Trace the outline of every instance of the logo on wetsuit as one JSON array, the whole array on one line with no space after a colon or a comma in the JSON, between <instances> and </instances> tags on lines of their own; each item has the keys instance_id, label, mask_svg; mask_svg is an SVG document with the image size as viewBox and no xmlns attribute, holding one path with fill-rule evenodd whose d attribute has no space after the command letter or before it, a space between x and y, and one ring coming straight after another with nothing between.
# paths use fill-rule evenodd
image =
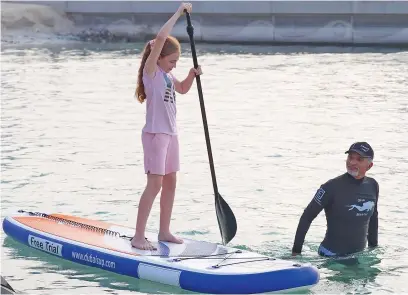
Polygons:
<instances>
[{"instance_id":1,"label":"logo on wetsuit","mask_svg":"<svg viewBox=\"0 0 408 295\"><path fill-rule=\"evenodd\" d=\"M322 206L321 201L325 193L325 190L321 188L319 188L316 193L314 197L314 199L321 207L321 204Z\"/></svg>"},{"instance_id":2,"label":"logo on wetsuit","mask_svg":"<svg viewBox=\"0 0 408 295\"><path fill-rule=\"evenodd\" d=\"M357 213L356 216L365 216L374 208L375 204L373 201L369 201L365 202L361 205L360 205L355 204L347 206L351 209L347 210L350 211L366 212L367 213Z\"/></svg>"}]
</instances>

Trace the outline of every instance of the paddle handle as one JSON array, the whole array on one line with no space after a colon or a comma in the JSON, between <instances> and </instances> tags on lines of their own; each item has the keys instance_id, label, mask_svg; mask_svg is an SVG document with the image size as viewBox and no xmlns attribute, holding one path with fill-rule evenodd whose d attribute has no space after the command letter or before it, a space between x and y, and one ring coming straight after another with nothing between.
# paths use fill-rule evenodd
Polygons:
<instances>
[{"instance_id":1,"label":"paddle handle","mask_svg":"<svg viewBox=\"0 0 408 295\"><path fill-rule=\"evenodd\" d=\"M215 198L217 199L219 196L218 187L217 185L215 171L209 134L207 121L205 108L200 76L198 74L196 77L196 81L200 103L202 117L203 121L205 137L206 141L208 155L213 185ZM194 28L192 25L190 15L186 10L183 11L186 13L187 23L187 32L189 36L192 54L193 60L194 68L198 68L197 56L196 54L194 38Z\"/></svg>"}]
</instances>

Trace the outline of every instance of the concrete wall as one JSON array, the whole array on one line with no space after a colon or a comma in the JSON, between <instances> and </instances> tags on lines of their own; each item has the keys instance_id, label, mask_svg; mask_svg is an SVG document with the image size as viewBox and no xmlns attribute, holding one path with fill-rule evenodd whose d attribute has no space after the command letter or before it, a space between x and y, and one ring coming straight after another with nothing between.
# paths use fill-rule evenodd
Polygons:
<instances>
[{"instance_id":1,"label":"concrete wall","mask_svg":"<svg viewBox=\"0 0 408 295\"><path fill-rule=\"evenodd\" d=\"M195 30L195 37L196 41L217 42L226 42L295 43L362 44L391 44L408 45L408 1L192 1L193 5L192 19ZM157 33L160 27L179 6L180 1L30 1L31 4L35 3L51 6L56 9L64 12L82 29L95 33L105 28L109 33L143 39L149 38ZM171 33L182 40L188 40L185 28L185 19L181 18ZM132 32L132 26L138 29L138 33Z\"/></svg>"}]
</instances>

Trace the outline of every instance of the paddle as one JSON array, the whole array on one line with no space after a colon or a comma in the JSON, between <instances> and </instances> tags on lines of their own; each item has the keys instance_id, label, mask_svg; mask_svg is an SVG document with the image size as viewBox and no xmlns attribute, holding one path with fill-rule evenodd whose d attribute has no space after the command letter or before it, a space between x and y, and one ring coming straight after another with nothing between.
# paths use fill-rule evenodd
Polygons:
<instances>
[{"instance_id":1,"label":"paddle","mask_svg":"<svg viewBox=\"0 0 408 295\"><path fill-rule=\"evenodd\" d=\"M1 276L1 294L13 294L17 292L9 285L9 284L3 276Z\"/></svg>"},{"instance_id":2,"label":"paddle","mask_svg":"<svg viewBox=\"0 0 408 295\"><path fill-rule=\"evenodd\" d=\"M236 233L237 229L237 225L235 216L231 209L224 199L221 196L218 191L213 160L210 141L208 128L205 109L203 96L201 84L200 76L196 76L196 80L200 102L201 111L203 122L206 142L208 154L211 173L213 186L215 198L215 205L217 218L220 230L223 243L225 245L233 239ZM193 35L194 33L194 29L191 23L190 14L185 10L186 15L187 19L187 32L189 36L194 66L196 68L198 68L198 65Z\"/></svg>"}]
</instances>

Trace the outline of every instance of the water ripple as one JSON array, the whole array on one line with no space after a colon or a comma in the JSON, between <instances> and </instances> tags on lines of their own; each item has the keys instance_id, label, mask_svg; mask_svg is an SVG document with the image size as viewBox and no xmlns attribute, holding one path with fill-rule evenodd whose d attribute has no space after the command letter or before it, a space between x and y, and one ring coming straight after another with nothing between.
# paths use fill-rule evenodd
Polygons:
<instances>
[{"instance_id":1,"label":"water ripple","mask_svg":"<svg viewBox=\"0 0 408 295\"><path fill-rule=\"evenodd\" d=\"M370 174L380 182L380 247L372 252L366 252L367 262L355 268L342 268L316 256L316 251L325 231L325 218L323 213L316 218L306 237L303 257L297 258L319 265L322 278L312 293L402 293L408 265L402 258L408 255L406 226L407 222L408 120L408 52L377 49L237 46L199 45L198 55L204 71L202 82L218 184L221 194L234 211L238 221L238 233L231 245L291 260L290 252L298 220L304 208L320 185L344 171L344 152L354 140L368 140L376 150L376 158ZM143 125L144 109L133 97L141 44L94 45L82 44L78 46L2 50L1 128L2 148L1 159L2 217L20 208L49 213L58 212L105 220L134 227L138 200L145 185L140 131ZM220 242L219 230L214 210L214 199L197 93L195 86L177 101L181 151L181 169L171 228L182 236ZM5 239L2 235L2 264L14 288L31 293L57 293L61 291L105 294L130 292L145 293L184 293L178 289L128 278L64 262ZM183 44L183 53L174 74L182 79L192 64L187 44ZM159 197L154 204L148 226L152 230L157 230L159 222Z\"/></svg>"}]
</instances>

